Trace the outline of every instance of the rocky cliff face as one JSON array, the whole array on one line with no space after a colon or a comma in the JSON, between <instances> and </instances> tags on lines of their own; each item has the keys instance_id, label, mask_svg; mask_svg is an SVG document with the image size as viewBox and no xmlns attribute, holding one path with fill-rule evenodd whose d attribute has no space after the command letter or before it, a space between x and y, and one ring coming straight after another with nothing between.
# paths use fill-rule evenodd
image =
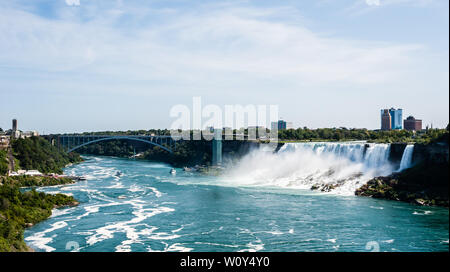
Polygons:
<instances>
[{"instance_id":1,"label":"rocky cliff face","mask_svg":"<svg viewBox=\"0 0 450 272\"><path fill-rule=\"evenodd\" d=\"M417 164L424 162L429 164L432 163L449 163L449 148L448 144L444 143L435 143L426 145L422 144L415 144L414 147L412 163ZM406 143L393 143L390 148L390 152L389 159L394 165L398 167L400 163L403 153L407 145Z\"/></svg>"},{"instance_id":2,"label":"rocky cliff face","mask_svg":"<svg viewBox=\"0 0 450 272\"><path fill-rule=\"evenodd\" d=\"M415 166L400 173L395 173L386 177L377 177L369 181L355 192L356 195L393 200L403 201L423 205L449 206L449 164L427 164L423 162Z\"/></svg>"},{"instance_id":3,"label":"rocky cliff face","mask_svg":"<svg viewBox=\"0 0 450 272\"><path fill-rule=\"evenodd\" d=\"M222 141L222 150L224 158L225 159L236 159L241 157L249 153L251 150L256 149L259 147L259 143L255 142L245 141L234 140L232 141Z\"/></svg>"},{"instance_id":4,"label":"rocky cliff face","mask_svg":"<svg viewBox=\"0 0 450 272\"><path fill-rule=\"evenodd\" d=\"M413 164L417 164L423 162L428 164L443 163L449 163L449 147L448 143L437 143L433 144L426 145L420 144L416 144L414 147L413 160Z\"/></svg>"},{"instance_id":5,"label":"rocky cliff face","mask_svg":"<svg viewBox=\"0 0 450 272\"><path fill-rule=\"evenodd\" d=\"M390 147L390 151L389 158L390 162L394 165L394 169L397 169L400 165L401 159L403 155L403 153L407 145L406 143L392 143Z\"/></svg>"},{"instance_id":6,"label":"rocky cliff face","mask_svg":"<svg viewBox=\"0 0 450 272\"><path fill-rule=\"evenodd\" d=\"M355 193L356 195L387 199L404 201L414 203L421 205L428 205L449 206L449 148L448 143L443 142L425 145L417 143L414 147L412 162L414 166L399 173L395 173L386 177L376 177L360 188ZM391 147L391 159L394 164L403 153L401 144L393 144Z\"/></svg>"}]
</instances>

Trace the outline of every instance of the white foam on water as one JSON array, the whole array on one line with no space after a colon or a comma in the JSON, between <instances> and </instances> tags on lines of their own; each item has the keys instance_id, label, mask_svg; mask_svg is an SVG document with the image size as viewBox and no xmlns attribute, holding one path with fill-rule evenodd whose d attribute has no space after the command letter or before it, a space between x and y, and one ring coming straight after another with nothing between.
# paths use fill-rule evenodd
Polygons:
<instances>
[{"instance_id":1,"label":"white foam on water","mask_svg":"<svg viewBox=\"0 0 450 272\"><path fill-rule=\"evenodd\" d=\"M255 238L257 239L253 242L249 242L251 243L246 244L247 249L244 249L238 251L240 252L255 252L260 251L264 249L264 245L265 245L259 238Z\"/></svg>"},{"instance_id":2,"label":"white foam on water","mask_svg":"<svg viewBox=\"0 0 450 272\"><path fill-rule=\"evenodd\" d=\"M165 205L174 205L178 203L176 202L163 202L160 204Z\"/></svg>"},{"instance_id":3,"label":"white foam on water","mask_svg":"<svg viewBox=\"0 0 450 272\"><path fill-rule=\"evenodd\" d=\"M184 226L182 226L179 228L171 231L172 233L176 233L184 229Z\"/></svg>"},{"instance_id":4,"label":"white foam on water","mask_svg":"<svg viewBox=\"0 0 450 272\"><path fill-rule=\"evenodd\" d=\"M110 202L108 203L96 204L84 207L85 213L76 217L76 220L86 217L92 214L97 213L99 212L100 208L105 207L121 205L123 205L123 203L117 202Z\"/></svg>"},{"instance_id":5,"label":"white foam on water","mask_svg":"<svg viewBox=\"0 0 450 272\"><path fill-rule=\"evenodd\" d=\"M432 211L431 211L425 210L427 211L415 211L411 214L416 215L427 215L432 214Z\"/></svg>"},{"instance_id":6,"label":"white foam on water","mask_svg":"<svg viewBox=\"0 0 450 272\"><path fill-rule=\"evenodd\" d=\"M268 233L274 235L282 235L283 233L283 232L276 230L274 231L265 231L263 232Z\"/></svg>"},{"instance_id":7,"label":"white foam on water","mask_svg":"<svg viewBox=\"0 0 450 272\"><path fill-rule=\"evenodd\" d=\"M116 181L118 182L114 182L111 186L106 187L106 188L111 189L120 189L124 188L124 186L122 182Z\"/></svg>"},{"instance_id":8,"label":"white foam on water","mask_svg":"<svg viewBox=\"0 0 450 272\"><path fill-rule=\"evenodd\" d=\"M316 238L309 238L304 240L305 242L320 241L324 241L322 239Z\"/></svg>"},{"instance_id":9,"label":"white foam on water","mask_svg":"<svg viewBox=\"0 0 450 272\"><path fill-rule=\"evenodd\" d=\"M159 232L161 233L155 233L149 236L150 239L157 240L170 240L175 239L181 237L180 235L175 234L171 234L163 232Z\"/></svg>"},{"instance_id":10,"label":"white foam on water","mask_svg":"<svg viewBox=\"0 0 450 272\"><path fill-rule=\"evenodd\" d=\"M119 245L115 247L117 253L118 252L131 252L131 245L122 243L122 244Z\"/></svg>"},{"instance_id":11,"label":"white foam on water","mask_svg":"<svg viewBox=\"0 0 450 272\"><path fill-rule=\"evenodd\" d=\"M94 233L87 231L83 232L76 232L73 234L78 235L86 236L91 235Z\"/></svg>"},{"instance_id":12,"label":"white foam on water","mask_svg":"<svg viewBox=\"0 0 450 272\"><path fill-rule=\"evenodd\" d=\"M226 247L233 248L237 248L240 246L238 245L234 245L222 244L218 243L202 242L195 242L194 244L210 245L213 246Z\"/></svg>"},{"instance_id":13,"label":"white foam on water","mask_svg":"<svg viewBox=\"0 0 450 272\"><path fill-rule=\"evenodd\" d=\"M64 221L60 221L53 224L51 224L51 227L41 232L34 233L34 234L24 239L27 243L33 247L44 250L44 251L49 252L56 250L53 247L46 245L52 242L55 237L55 235L51 237L46 237L47 234L59 229L66 227L68 224Z\"/></svg>"},{"instance_id":14,"label":"white foam on water","mask_svg":"<svg viewBox=\"0 0 450 272\"><path fill-rule=\"evenodd\" d=\"M152 191L158 199L159 198L162 196L162 193L155 188L153 187L146 187L151 190L152 190Z\"/></svg>"},{"instance_id":15,"label":"white foam on water","mask_svg":"<svg viewBox=\"0 0 450 272\"><path fill-rule=\"evenodd\" d=\"M72 208L57 209L53 209L50 218L58 217L59 216L66 215L72 212L77 208L74 207Z\"/></svg>"},{"instance_id":16,"label":"white foam on water","mask_svg":"<svg viewBox=\"0 0 450 272\"><path fill-rule=\"evenodd\" d=\"M335 238L333 239L327 239L326 241L333 243L336 243L337 239Z\"/></svg>"},{"instance_id":17,"label":"white foam on water","mask_svg":"<svg viewBox=\"0 0 450 272\"><path fill-rule=\"evenodd\" d=\"M44 193L52 195L60 194L62 192L60 191L47 191Z\"/></svg>"},{"instance_id":18,"label":"white foam on water","mask_svg":"<svg viewBox=\"0 0 450 272\"><path fill-rule=\"evenodd\" d=\"M145 191L145 188L139 186L135 184L131 185L128 189L128 191L133 192L140 192Z\"/></svg>"},{"instance_id":19,"label":"white foam on water","mask_svg":"<svg viewBox=\"0 0 450 272\"><path fill-rule=\"evenodd\" d=\"M117 178L115 175L117 172L117 170L113 167L109 167L97 165L88 165L85 170L89 172L89 175L85 177L87 177L87 179L104 179L112 177Z\"/></svg>"},{"instance_id":20,"label":"white foam on water","mask_svg":"<svg viewBox=\"0 0 450 272\"><path fill-rule=\"evenodd\" d=\"M194 250L193 248L186 247L184 246L180 243L175 243L167 247L166 248L164 251L167 252L190 252Z\"/></svg>"},{"instance_id":21,"label":"white foam on water","mask_svg":"<svg viewBox=\"0 0 450 272\"><path fill-rule=\"evenodd\" d=\"M392 239L389 239L391 240L385 240L381 242L386 243L390 244L394 242L396 240Z\"/></svg>"},{"instance_id":22,"label":"white foam on water","mask_svg":"<svg viewBox=\"0 0 450 272\"><path fill-rule=\"evenodd\" d=\"M97 178L96 177L92 175L87 174L83 176L88 180L92 180Z\"/></svg>"},{"instance_id":23,"label":"white foam on water","mask_svg":"<svg viewBox=\"0 0 450 272\"><path fill-rule=\"evenodd\" d=\"M143 236L150 235L153 231L157 229L156 227L146 228L140 231L136 231L134 228L128 227L126 232L127 240L122 241L120 245L116 246L116 252L131 252L131 245L134 244L143 244L142 240L138 237Z\"/></svg>"},{"instance_id":24,"label":"white foam on water","mask_svg":"<svg viewBox=\"0 0 450 272\"><path fill-rule=\"evenodd\" d=\"M161 207L143 208L146 202L141 200L131 200L129 201L125 201L121 204L127 204L133 206L133 210L132 214L135 216L131 220L112 223L103 227L94 230L95 234L91 236L87 239L87 244L92 245L105 240L110 239L114 237L114 233L119 232L125 233L128 239L122 242L124 246L139 242L139 237L142 235L148 236L151 238L155 238L168 239L172 237L168 236L163 238L164 235L153 234L153 232L156 228L153 227L145 229L142 231L136 231L135 227L143 224L139 224L148 218L149 218L158 214L176 211L174 209L167 207ZM122 247L119 249L124 249L127 247Z\"/></svg>"}]
</instances>

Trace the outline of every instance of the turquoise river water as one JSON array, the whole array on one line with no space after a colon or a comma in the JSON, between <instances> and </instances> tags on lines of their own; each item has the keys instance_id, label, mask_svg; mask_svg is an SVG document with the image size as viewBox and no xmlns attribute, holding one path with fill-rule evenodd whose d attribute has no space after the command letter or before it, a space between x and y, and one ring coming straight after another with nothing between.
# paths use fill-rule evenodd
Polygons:
<instances>
[{"instance_id":1,"label":"turquoise river water","mask_svg":"<svg viewBox=\"0 0 450 272\"><path fill-rule=\"evenodd\" d=\"M75 207L55 210L49 219L36 225L25 232L25 242L37 251L373 251L449 251L449 213L447 208L418 206L406 203L373 199L342 193L321 193L302 188L300 181L293 185L280 182L283 178L297 176L288 180L301 180L299 173L291 170L289 165L272 179L268 174L263 173L268 179L263 182L240 181L234 177L240 174L235 172L226 177L211 177L178 169L175 175L169 173L171 166L165 164L107 157L85 157L86 162L66 168L65 173L86 176L88 180L69 185L42 188L38 190L50 193L63 193L73 195L81 204ZM254 158L248 158L246 175L256 169ZM275 167L270 159L260 164L268 163ZM119 177L115 176L118 170L124 173ZM350 163L354 169L357 162Z\"/></svg>"}]
</instances>

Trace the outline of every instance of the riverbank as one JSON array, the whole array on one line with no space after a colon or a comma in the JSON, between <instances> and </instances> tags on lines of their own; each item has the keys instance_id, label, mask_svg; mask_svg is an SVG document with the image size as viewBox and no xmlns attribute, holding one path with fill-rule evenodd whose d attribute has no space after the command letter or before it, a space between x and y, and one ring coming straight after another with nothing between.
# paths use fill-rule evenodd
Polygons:
<instances>
[{"instance_id":1,"label":"riverbank","mask_svg":"<svg viewBox=\"0 0 450 272\"><path fill-rule=\"evenodd\" d=\"M62 194L46 194L33 189L22 193L18 186L13 184L2 184L0 188L0 252L9 252L32 251L24 241L24 233L25 229L34 226L34 225L47 219L51 216L53 209L75 206L79 204L74 197Z\"/></svg>"},{"instance_id":2,"label":"riverbank","mask_svg":"<svg viewBox=\"0 0 450 272\"><path fill-rule=\"evenodd\" d=\"M45 173L63 173L63 167L75 163L83 161L78 154L67 154L40 137L32 137L25 139L18 139L11 142L11 146L8 147L10 151L9 156L4 152L0 153L0 201L0 252L34 251L25 244L24 237L23 237L25 229L45 220L51 216L53 209L76 206L80 203L73 197L63 194L46 194L41 192L37 192L33 187L40 187L70 184L76 182L76 178L52 174L32 175L23 175L7 176L7 173L22 169L36 169L40 172ZM23 191L24 187L31 188L31 190ZM12 162L14 162L14 167L9 166Z\"/></svg>"},{"instance_id":3,"label":"riverbank","mask_svg":"<svg viewBox=\"0 0 450 272\"><path fill-rule=\"evenodd\" d=\"M68 184L72 184L76 182L74 179L66 177L56 177L36 176L0 176L0 184L7 184L20 187L34 187L51 186Z\"/></svg>"},{"instance_id":4,"label":"riverbank","mask_svg":"<svg viewBox=\"0 0 450 272\"><path fill-rule=\"evenodd\" d=\"M0 252L16 252L21 251L30 252L35 251L23 241L23 234L26 228L30 228L36 224L45 220L51 216L54 209L60 209L79 205L79 203L74 197L63 194L47 194L35 191L34 187L43 187L72 184L78 180L67 177L31 176L0 176ZM24 192L22 188L32 188Z\"/></svg>"}]
</instances>

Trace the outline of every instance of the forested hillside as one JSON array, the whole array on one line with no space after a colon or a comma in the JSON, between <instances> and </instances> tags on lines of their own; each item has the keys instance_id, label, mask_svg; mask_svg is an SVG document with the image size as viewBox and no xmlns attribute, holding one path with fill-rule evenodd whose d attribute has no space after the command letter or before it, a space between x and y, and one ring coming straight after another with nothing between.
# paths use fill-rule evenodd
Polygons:
<instances>
[{"instance_id":1,"label":"forested hillside","mask_svg":"<svg viewBox=\"0 0 450 272\"><path fill-rule=\"evenodd\" d=\"M25 139L19 139L12 141L13 156L18 160L21 169L28 169L26 170L35 169L43 173L62 173L62 169L68 164L82 161L81 157L76 153L70 153L68 154L50 144L49 142L42 138L38 137L33 137Z\"/></svg>"},{"instance_id":2,"label":"forested hillside","mask_svg":"<svg viewBox=\"0 0 450 272\"><path fill-rule=\"evenodd\" d=\"M32 190L24 193L20 192L19 187L11 185L2 185L0 188L0 252L21 251L27 251L29 250L24 241L23 236L25 228L41 221L49 217L53 208L78 204L73 197L61 194L52 195Z\"/></svg>"}]
</instances>

